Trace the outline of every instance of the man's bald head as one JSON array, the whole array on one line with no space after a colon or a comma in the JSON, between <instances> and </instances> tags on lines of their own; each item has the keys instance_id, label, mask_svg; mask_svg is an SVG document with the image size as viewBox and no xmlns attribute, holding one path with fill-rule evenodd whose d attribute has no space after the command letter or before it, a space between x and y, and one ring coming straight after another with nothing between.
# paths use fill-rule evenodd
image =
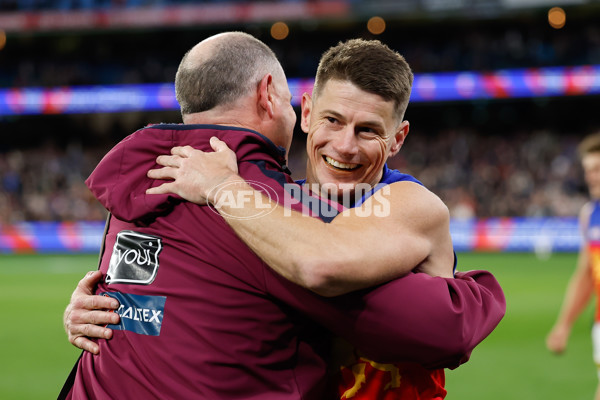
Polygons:
<instances>
[{"instance_id":1,"label":"man's bald head","mask_svg":"<svg viewBox=\"0 0 600 400\"><path fill-rule=\"evenodd\" d=\"M229 105L256 90L259 83L264 76L269 73L275 75L284 73L275 55L269 47L259 40L248 34L241 32L227 32L210 37L199 43L185 54L179 66L175 81L176 96L183 115L206 111L222 105Z\"/></svg>"}]
</instances>

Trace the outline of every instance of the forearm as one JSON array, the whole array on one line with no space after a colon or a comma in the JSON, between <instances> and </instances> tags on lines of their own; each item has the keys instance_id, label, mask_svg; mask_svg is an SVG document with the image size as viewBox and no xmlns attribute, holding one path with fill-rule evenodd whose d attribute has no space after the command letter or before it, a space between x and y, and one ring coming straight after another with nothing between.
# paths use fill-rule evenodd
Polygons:
<instances>
[{"instance_id":1,"label":"forearm","mask_svg":"<svg viewBox=\"0 0 600 400\"><path fill-rule=\"evenodd\" d=\"M570 329L578 317L588 305L592 295L593 291L592 277L585 273L585 271L578 271L569 282L560 312L555 325L560 325L567 329Z\"/></svg>"},{"instance_id":2,"label":"forearm","mask_svg":"<svg viewBox=\"0 0 600 400\"><path fill-rule=\"evenodd\" d=\"M269 212L258 219L250 219L260 212L254 203L250 202L241 207L237 207L223 200L226 195L214 200L215 206L223 217L245 243L262 259L272 268L287 279L311 290L325 286L327 268L323 268L322 261L328 259L323 253L336 254L344 254L335 246L339 238L336 234L346 236L344 232L335 232L336 228L320 220L287 210L280 204L273 202L269 202ZM235 184L235 192L230 195L234 198L245 191L254 190L247 184L243 185ZM267 198L262 199L267 202Z\"/></svg>"},{"instance_id":3,"label":"forearm","mask_svg":"<svg viewBox=\"0 0 600 400\"><path fill-rule=\"evenodd\" d=\"M409 236L408 232L391 232L384 234L369 224L361 224L365 220L353 219L348 215L353 212L349 210L340 215L331 223L327 223L299 212L292 211L264 197L260 202L244 202L242 208L230 199L255 198L244 194L254 190L246 183L240 183L237 178L231 177L227 193L223 191L216 196L210 199L228 223L245 243L279 274L296 283L323 295L336 295L382 283L407 273L419 263L427 252L429 243L425 240L419 241L418 235ZM403 245L410 240L412 247L411 252L403 252ZM382 236L394 235L398 240L392 241L382 240ZM269 204L268 212L264 213L264 204ZM262 216L253 220L262 211ZM401 240L404 234L407 240Z\"/></svg>"}]
</instances>

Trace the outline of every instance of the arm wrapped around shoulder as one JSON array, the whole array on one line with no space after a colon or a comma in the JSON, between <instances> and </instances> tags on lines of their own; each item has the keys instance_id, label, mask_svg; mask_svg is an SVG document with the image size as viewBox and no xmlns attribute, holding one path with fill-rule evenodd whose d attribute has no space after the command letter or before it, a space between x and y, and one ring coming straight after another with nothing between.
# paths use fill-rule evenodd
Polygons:
<instances>
[{"instance_id":1,"label":"arm wrapped around shoulder","mask_svg":"<svg viewBox=\"0 0 600 400\"><path fill-rule=\"evenodd\" d=\"M403 361L420 363L428 368L455 368L468 360L473 349L492 332L504 316L506 309L505 297L499 284L493 275L486 271L470 271L462 273L458 272L455 278L432 277L422 273L414 273L390 282L364 294L361 312L355 315L357 325L361 334L349 339L367 356L378 362L394 362Z\"/></svg>"}]
</instances>

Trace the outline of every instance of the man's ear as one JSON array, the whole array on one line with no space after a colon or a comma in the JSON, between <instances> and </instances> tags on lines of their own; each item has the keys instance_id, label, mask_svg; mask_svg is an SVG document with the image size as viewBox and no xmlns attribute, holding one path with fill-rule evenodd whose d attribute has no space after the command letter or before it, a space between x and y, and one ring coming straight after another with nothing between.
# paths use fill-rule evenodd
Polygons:
<instances>
[{"instance_id":1,"label":"man's ear","mask_svg":"<svg viewBox=\"0 0 600 400\"><path fill-rule=\"evenodd\" d=\"M389 158L397 154L401 148L409 132L409 121L405 120L401 122L394 135L394 140L390 149Z\"/></svg>"},{"instance_id":2,"label":"man's ear","mask_svg":"<svg viewBox=\"0 0 600 400\"><path fill-rule=\"evenodd\" d=\"M272 118L274 113L273 96L274 89L273 84L273 78L271 74L266 74L261 80L258 87L258 106L260 107L261 115L263 112Z\"/></svg>"},{"instance_id":3,"label":"man's ear","mask_svg":"<svg viewBox=\"0 0 600 400\"><path fill-rule=\"evenodd\" d=\"M302 97L301 102L301 128L303 132L308 133L310 125L310 119L312 103L312 99L311 95L305 92Z\"/></svg>"}]
</instances>

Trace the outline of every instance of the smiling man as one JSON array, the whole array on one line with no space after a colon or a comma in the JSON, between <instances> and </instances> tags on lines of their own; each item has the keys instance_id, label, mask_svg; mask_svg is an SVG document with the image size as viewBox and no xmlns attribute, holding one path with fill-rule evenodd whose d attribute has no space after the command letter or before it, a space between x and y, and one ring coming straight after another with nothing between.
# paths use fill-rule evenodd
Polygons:
<instances>
[{"instance_id":1,"label":"smiling man","mask_svg":"<svg viewBox=\"0 0 600 400\"><path fill-rule=\"evenodd\" d=\"M396 104L402 100L390 101L383 101L380 95L367 92L342 77L333 76L327 77L324 71L317 77L325 83L319 81L315 88L313 100L307 93L303 95L301 128L309 134L307 141L307 148L309 159L306 174L308 182L321 183L328 183L341 187L346 186L351 188L358 183L365 183L374 186L381 180L384 164L388 158L398 153L408 133L409 127L408 121L403 121L398 109L405 109L407 104ZM402 92L408 98L409 92ZM409 76L401 76L407 80Z\"/></svg>"}]
</instances>

